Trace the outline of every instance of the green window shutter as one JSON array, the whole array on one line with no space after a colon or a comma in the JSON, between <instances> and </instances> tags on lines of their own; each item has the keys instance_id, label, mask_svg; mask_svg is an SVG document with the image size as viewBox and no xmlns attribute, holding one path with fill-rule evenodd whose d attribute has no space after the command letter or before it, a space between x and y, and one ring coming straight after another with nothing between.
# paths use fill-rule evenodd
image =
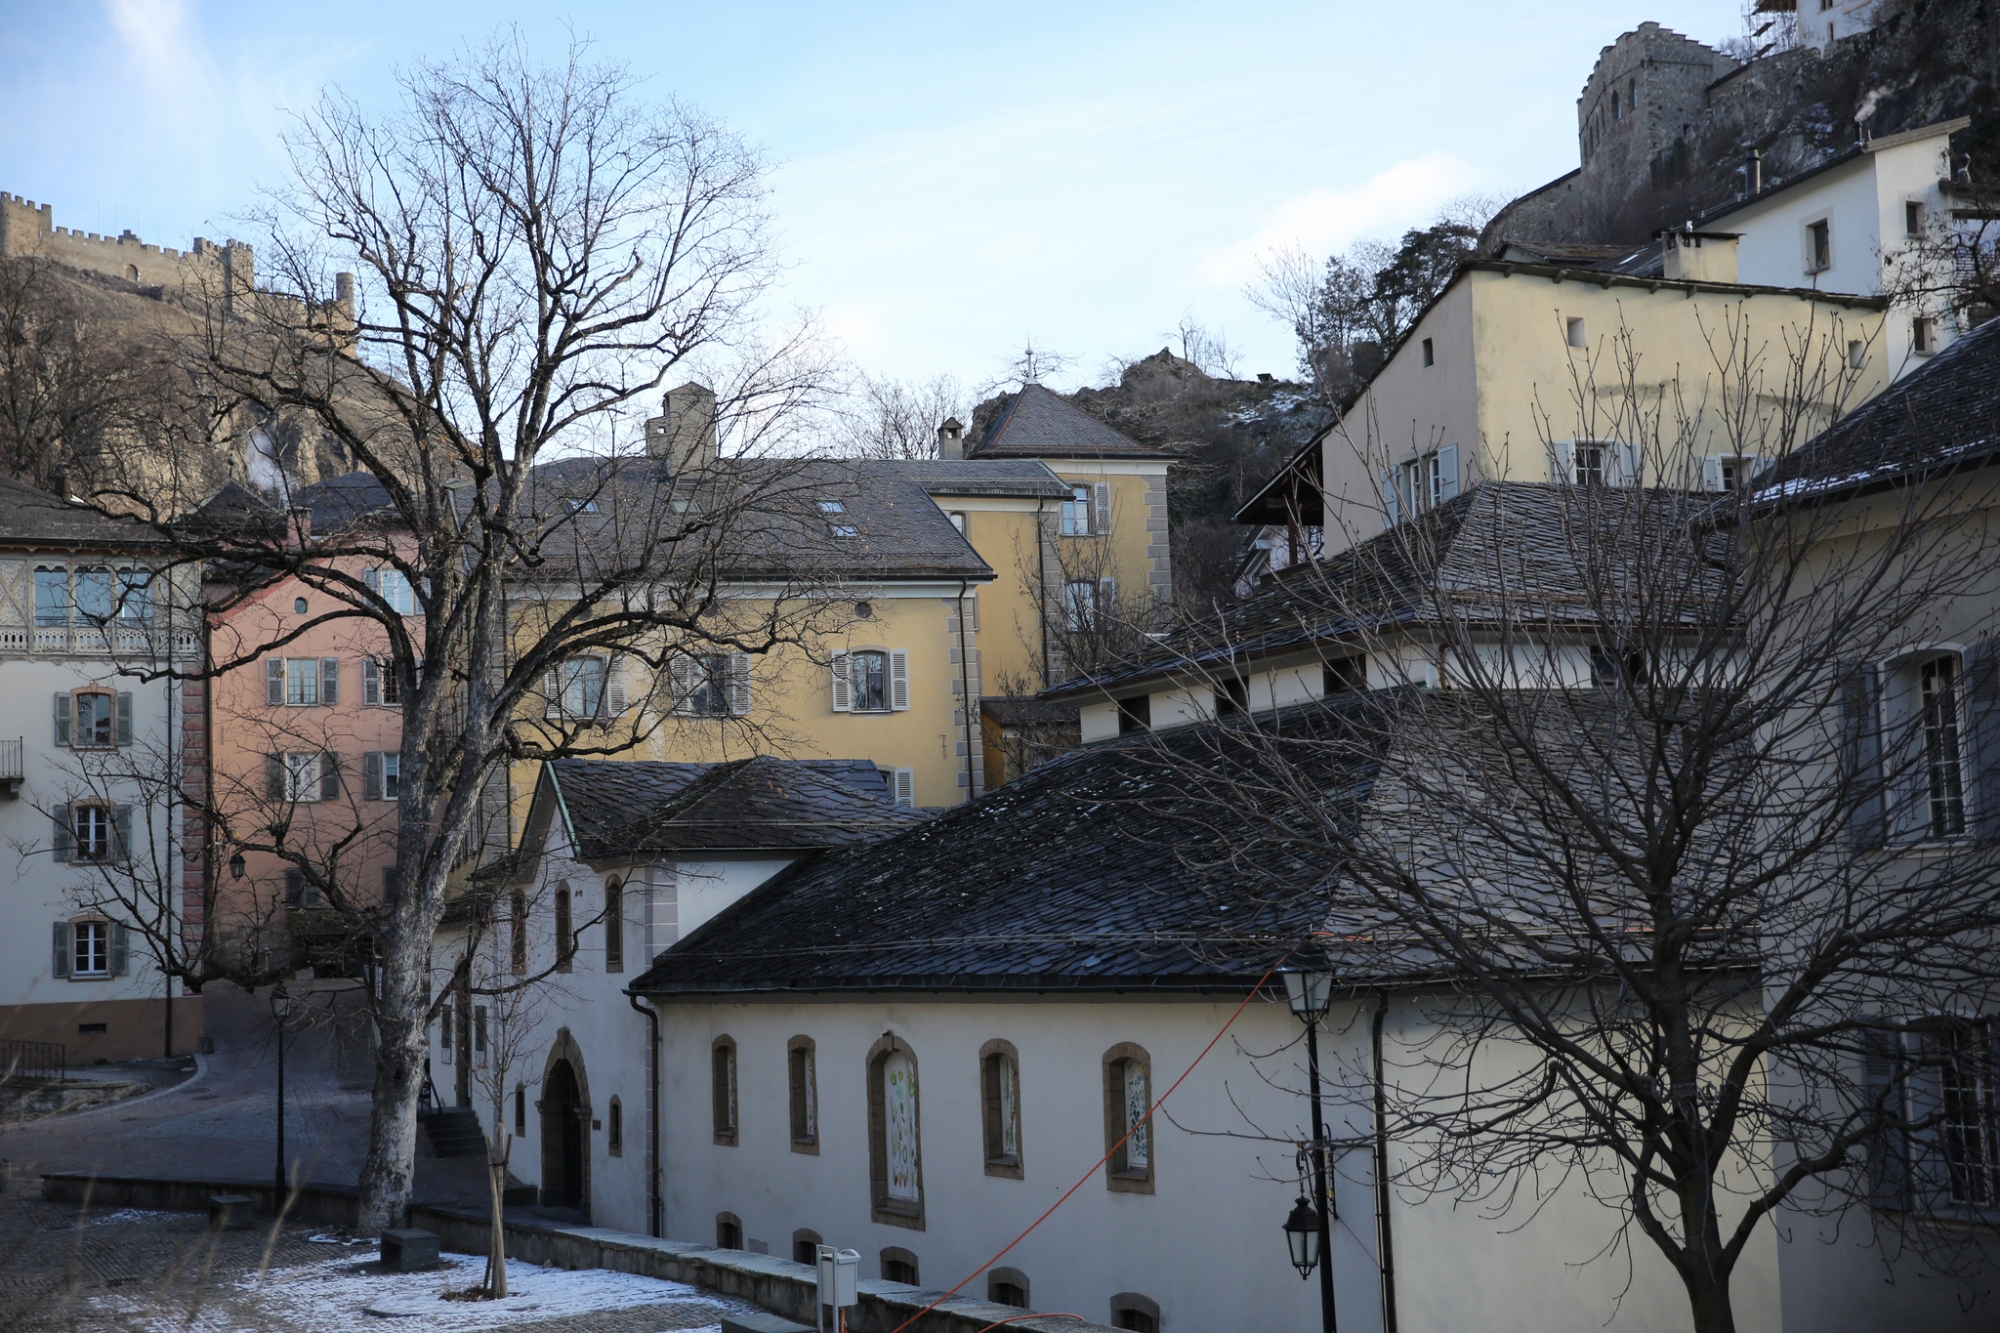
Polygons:
<instances>
[{"instance_id":1,"label":"green window shutter","mask_svg":"<svg viewBox=\"0 0 2000 1333\"><path fill-rule=\"evenodd\" d=\"M274 800L283 800L286 796L286 770L283 755L266 755L267 798Z\"/></svg>"},{"instance_id":2,"label":"green window shutter","mask_svg":"<svg viewBox=\"0 0 2000 1333\"><path fill-rule=\"evenodd\" d=\"M320 765L320 800L327 801L338 799L340 792L340 755L329 752L321 754Z\"/></svg>"},{"instance_id":3,"label":"green window shutter","mask_svg":"<svg viewBox=\"0 0 2000 1333\"><path fill-rule=\"evenodd\" d=\"M119 692L116 697L116 744L120 746L129 746L133 744L133 694L129 692Z\"/></svg>"},{"instance_id":4,"label":"green window shutter","mask_svg":"<svg viewBox=\"0 0 2000 1333\"><path fill-rule=\"evenodd\" d=\"M71 809L68 804L56 806L52 812L53 832L53 860L60 862L70 861L73 854L73 834L71 820Z\"/></svg>"},{"instance_id":5,"label":"green window shutter","mask_svg":"<svg viewBox=\"0 0 2000 1333\"><path fill-rule=\"evenodd\" d=\"M374 658L363 658L363 673L364 705L377 706L382 703L381 674L381 664Z\"/></svg>"},{"instance_id":6,"label":"green window shutter","mask_svg":"<svg viewBox=\"0 0 2000 1333\"><path fill-rule=\"evenodd\" d=\"M71 950L71 925L66 922L57 922L53 924L52 959L52 976L56 978L67 978L70 974Z\"/></svg>"},{"instance_id":7,"label":"green window shutter","mask_svg":"<svg viewBox=\"0 0 2000 1333\"><path fill-rule=\"evenodd\" d=\"M320 662L319 700L322 705L334 705L338 703L339 658L323 658Z\"/></svg>"},{"instance_id":8,"label":"green window shutter","mask_svg":"<svg viewBox=\"0 0 2000 1333\"><path fill-rule=\"evenodd\" d=\"M66 692L54 694L53 710L55 745L68 748L72 743L73 696Z\"/></svg>"},{"instance_id":9,"label":"green window shutter","mask_svg":"<svg viewBox=\"0 0 2000 1333\"><path fill-rule=\"evenodd\" d=\"M130 969L129 931L127 925L114 923L111 928L111 971L114 976L127 976Z\"/></svg>"},{"instance_id":10,"label":"green window shutter","mask_svg":"<svg viewBox=\"0 0 2000 1333\"><path fill-rule=\"evenodd\" d=\"M131 855L131 817L132 807L128 805L117 805L114 812L114 827L113 859L119 861L129 860Z\"/></svg>"},{"instance_id":11,"label":"green window shutter","mask_svg":"<svg viewBox=\"0 0 2000 1333\"><path fill-rule=\"evenodd\" d=\"M383 800L383 756L381 752L365 752L363 757L364 761L364 800Z\"/></svg>"},{"instance_id":12,"label":"green window shutter","mask_svg":"<svg viewBox=\"0 0 2000 1333\"><path fill-rule=\"evenodd\" d=\"M267 658L266 669L267 691L267 703L274 705L281 705L285 703L286 697L285 662L283 658Z\"/></svg>"}]
</instances>

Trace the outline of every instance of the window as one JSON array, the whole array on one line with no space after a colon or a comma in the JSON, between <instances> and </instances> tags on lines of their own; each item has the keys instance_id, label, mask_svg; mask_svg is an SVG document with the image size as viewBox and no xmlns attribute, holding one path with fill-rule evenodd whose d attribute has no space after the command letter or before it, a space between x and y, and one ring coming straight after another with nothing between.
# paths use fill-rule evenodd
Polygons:
<instances>
[{"instance_id":1,"label":"window","mask_svg":"<svg viewBox=\"0 0 2000 1333\"><path fill-rule=\"evenodd\" d=\"M151 571L125 569L118 572L120 594L117 617L121 623L129 625L142 625L150 622L152 615Z\"/></svg>"},{"instance_id":2,"label":"window","mask_svg":"<svg viewBox=\"0 0 2000 1333\"><path fill-rule=\"evenodd\" d=\"M741 1221L734 1213L723 1212L716 1216L716 1245L718 1249L739 1250L743 1248L743 1234Z\"/></svg>"},{"instance_id":3,"label":"window","mask_svg":"<svg viewBox=\"0 0 2000 1333\"><path fill-rule=\"evenodd\" d=\"M916 1060L907 1045L892 1035L878 1040L867 1061L870 1169L874 1221L923 1229L923 1203L919 1133L919 1098Z\"/></svg>"},{"instance_id":4,"label":"window","mask_svg":"<svg viewBox=\"0 0 2000 1333\"><path fill-rule=\"evenodd\" d=\"M1062 501L1060 516L1060 533L1064 536L1084 536L1092 534L1092 487L1085 485L1073 485L1067 498Z\"/></svg>"},{"instance_id":5,"label":"window","mask_svg":"<svg viewBox=\"0 0 2000 1333\"><path fill-rule=\"evenodd\" d=\"M946 515L956 531L963 537L967 534L968 519L966 513L962 511L951 511Z\"/></svg>"},{"instance_id":6,"label":"window","mask_svg":"<svg viewBox=\"0 0 2000 1333\"><path fill-rule=\"evenodd\" d=\"M828 525L829 535L835 538L842 539L858 538L859 533L856 525L844 523L832 523Z\"/></svg>"},{"instance_id":7,"label":"window","mask_svg":"<svg viewBox=\"0 0 2000 1333\"><path fill-rule=\"evenodd\" d=\"M1423 366L1428 367L1433 366L1435 362L1433 340L1429 338L1424 338L1421 343L1422 361Z\"/></svg>"},{"instance_id":8,"label":"window","mask_svg":"<svg viewBox=\"0 0 2000 1333\"><path fill-rule=\"evenodd\" d=\"M1323 665L1323 693L1329 695L1366 690L1366 663L1363 657L1356 656L1336 660Z\"/></svg>"},{"instance_id":9,"label":"window","mask_svg":"<svg viewBox=\"0 0 2000 1333\"><path fill-rule=\"evenodd\" d=\"M54 860L61 861L105 862L125 860L128 854L131 806L91 802L57 806L54 811Z\"/></svg>"},{"instance_id":10,"label":"window","mask_svg":"<svg viewBox=\"0 0 2000 1333\"><path fill-rule=\"evenodd\" d=\"M585 513L593 514L599 512L597 501L593 498L569 498L564 501L565 512L570 514Z\"/></svg>"},{"instance_id":11,"label":"window","mask_svg":"<svg viewBox=\"0 0 2000 1333\"><path fill-rule=\"evenodd\" d=\"M882 1280L912 1285L919 1285L919 1272L916 1256L910 1251L897 1247L887 1247L880 1252L879 1258Z\"/></svg>"},{"instance_id":12,"label":"window","mask_svg":"<svg viewBox=\"0 0 2000 1333\"><path fill-rule=\"evenodd\" d=\"M338 799L340 793L338 757L332 754L297 752L267 757L267 797L274 801L301 803Z\"/></svg>"},{"instance_id":13,"label":"window","mask_svg":"<svg viewBox=\"0 0 2000 1333\"><path fill-rule=\"evenodd\" d=\"M1955 655L1941 655L1922 662L1918 669L1921 701L1925 775L1928 803L1928 833L1935 838L1953 837L1964 833L1962 753L1958 694L1958 660Z\"/></svg>"},{"instance_id":14,"label":"window","mask_svg":"<svg viewBox=\"0 0 2000 1333\"><path fill-rule=\"evenodd\" d=\"M597 718L604 713L608 665L607 659L599 657L581 657L565 662L557 671L556 709L564 716L574 718Z\"/></svg>"},{"instance_id":15,"label":"window","mask_svg":"<svg viewBox=\"0 0 2000 1333\"><path fill-rule=\"evenodd\" d=\"M69 624L71 603L68 573L65 567L37 567L34 575L35 622L38 627L65 627Z\"/></svg>"},{"instance_id":16,"label":"window","mask_svg":"<svg viewBox=\"0 0 2000 1333\"><path fill-rule=\"evenodd\" d=\"M622 1156L622 1102L617 1096L613 1096L609 1104L606 1121L608 1154L612 1156Z\"/></svg>"},{"instance_id":17,"label":"window","mask_svg":"<svg viewBox=\"0 0 2000 1333\"><path fill-rule=\"evenodd\" d=\"M401 615L418 615L418 606L413 587L407 575L396 569L385 569L374 572L374 589L391 610Z\"/></svg>"},{"instance_id":18,"label":"window","mask_svg":"<svg viewBox=\"0 0 2000 1333\"><path fill-rule=\"evenodd\" d=\"M832 663L834 712L876 712L903 711L909 708L908 656L905 650L862 649L834 653Z\"/></svg>"},{"instance_id":19,"label":"window","mask_svg":"<svg viewBox=\"0 0 2000 1333\"><path fill-rule=\"evenodd\" d=\"M266 663L267 703L292 707L338 704L338 658L270 658Z\"/></svg>"},{"instance_id":20,"label":"window","mask_svg":"<svg viewBox=\"0 0 2000 1333\"><path fill-rule=\"evenodd\" d=\"M527 1120L526 1111L527 1103L525 1086L518 1083L514 1096L514 1130L516 1137L525 1137L527 1130Z\"/></svg>"},{"instance_id":21,"label":"window","mask_svg":"<svg viewBox=\"0 0 2000 1333\"><path fill-rule=\"evenodd\" d=\"M914 769L907 767L884 771L885 782L889 785L893 803L908 808L914 808Z\"/></svg>"},{"instance_id":22,"label":"window","mask_svg":"<svg viewBox=\"0 0 2000 1333\"><path fill-rule=\"evenodd\" d=\"M1121 1293L1110 1298L1112 1327L1144 1333L1158 1333L1160 1325L1160 1308L1156 1302L1138 1293Z\"/></svg>"},{"instance_id":23,"label":"window","mask_svg":"<svg viewBox=\"0 0 2000 1333\"><path fill-rule=\"evenodd\" d=\"M1923 203L1919 201L1905 201L1905 235L1914 238L1923 236L1925 229L1925 211Z\"/></svg>"},{"instance_id":24,"label":"window","mask_svg":"<svg viewBox=\"0 0 2000 1333\"><path fill-rule=\"evenodd\" d=\"M1028 1279L1020 1270L1011 1268L995 1268L988 1271L988 1300L994 1303L1021 1309L1030 1308Z\"/></svg>"},{"instance_id":25,"label":"window","mask_svg":"<svg viewBox=\"0 0 2000 1333\"><path fill-rule=\"evenodd\" d=\"M1012 1044L1002 1041L987 1042L981 1053L982 1124L986 1174L1022 1179L1022 1165L1018 1055Z\"/></svg>"},{"instance_id":26,"label":"window","mask_svg":"<svg viewBox=\"0 0 2000 1333\"><path fill-rule=\"evenodd\" d=\"M1573 484L1580 486L1599 486L1605 483L1605 449L1600 445L1579 442L1572 447Z\"/></svg>"},{"instance_id":27,"label":"window","mask_svg":"<svg viewBox=\"0 0 2000 1333\"><path fill-rule=\"evenodd\" d=\"M1119 730L1120 736L1150 730L1150 696L1143 695L1117 700Z\"/></svg>"},{"instance_id":28,"label":"window","mask_svg":"<svg viewBox=\"0 0 2000 1333\"><path fill-rule=\"evenodd\" d=\"M1096 579L1070 580L1064 586L1064 612L1067 625L1074 630L1086 630L1097 624L1100 612L1099 599L1099 583Z\"/></svg>"},{"instance_id":29,"label":"window","mask_svg":"<svg viewBox=\"0 0 2000 1333\"><path fill-rule=\"evenodd\" d=\"M2000 1202L2000 1104L1995 1095L1993 1031L1986 1021L1954 1027L1943 1040L1941 1132L1951 1202L1984 1207Z\"/></svg>"},{"instance_id":30,"label":"window","mask_svg":"<svg viewBox=\"0 0 2000 1333\"><path fill-rule=\"evenodd\" d=\"M838 500L822 500L818 502L818 510L825 515L840 515L846 512L844 503Z\"/></svg>"},{"instance_id":31,"label":"window","mask_svg":"<svg viewBox=\"0 0 2000 1333\"><path fill-rule=\"evenodd\" d=\"M795 1036L788 1045L788 1094L791 1143L794 1151L814 1153L818 1151L817 1125L816 1054L815 1044L809 1037Z\"/></svg>"},{"instance_id":32,"label":"window","mask_svg":"<svg viewBox=\"0 0 2000 1333\"><path fill-rule=\"evenodd\" d=\"M77 570L74 577L74 604L78 619L100 627L112 619L114 611L114 600L112 572L99 566Z\"/></svg>"},{"instance_id":33,"label":"window","mask_svg":"<svg viewBox=\"0 0 2000 1333\"><path fill-rule=\"evenodd\" d=\"M55 722L56 744L78 748L98 748L132 744L133 713L133 696L130 692L114 694L110 691L86 689L55 696Z\"/></svg>"},{"instance_id":34,"label":"window","mask_svg":"<svg viewBox=\"0 0 2000 1333\"><path fill-rule=\"evenodd\" d=\"M1806 241L1806 272L1817 273L1831 268L1830 222L1826 218L1807 224L1805 231Z\"/></svg>"},{"instance_id":35,"label":"window","mask_svg":"<svg viewBox=\"0 0 2000 1333\"><path fill-rule=\"evenodd\" d=\"M1866 350L1864 342L1860 340L1850 340L1848 344L1848 352L1847 361L1850 369L1863 369L1866 364Z\"/></svg>"},{"instance_id":36,"label":"window","mask_svg":"<svg viewBox=\"0 0 2000 1333\"><path fill-rule=\"evenodd\" d=\"M1217 717L1240 716L1248 711L1248 682L1238 677L1221 680L1214 691L1214 706Z\"/></svg>"},{"instance_id":37,"label":"window","mask_svg":"<svg viewBox=\"0 0 2000 1333\"><path fill-rule=\"evenodd\" d=\"M1588 346L1587 328L1585 319L1581 317L1569 317L1566 321L1566 341L1569 348L1584 349Z\"/></svg>"},{"instance_id":38,"label":"window","mask_svg":"<svg viewBox=\"0 0 2000 1333\"><path fill-rule=\"evenodd\" d=\"M737 1141L737 1122L738 1101L736 1044L725 1036L716 1039L712 1046L712 1112L714 1143L733 1147Z\"/></svg>"},{"instance_id":39,"label":"window","mask_svg":"<svg viewBox=\"0 0 2000 1333\"><path fill-rule=\"evenodd\" d=\"M673 693L672 711L679 716L720 717L746 715L750 710L750 656L743 653L709 653L705 654L679 654L670 659L669 676Z\"/></svg>"},{"instance_id":40,"label":"window","mask_svg":"<svg viewBox=\"0 0 2000 1333\"><path fill-rule=\"evenodd\" d=\"M71 976L78 979L107 977L111 975L111 929L109 923L98 921L75 922L72 928L72 955Z\"/></svg>"},{"instance_id":41,"label":"window","mask_svg":"<svg viewBox=\"0 0 2000 1333\"><path fill-rule=\"evenodd\" d=\"M1153 1189L1150 1108L1150 1060L1142 1048L1126 1043L1114 1047L1104 1056L1105 1122L1107 1146L1111 1153L1107 1163L1107 1186L1115 1191L1152 1193Z\"/></svg>"},{"instance_id":42,"label":"window","mask_svg":"<svg viewBox=\"0 0 2000 1333\"><path fill-rule=\"evenodd\" d=\"M606 973L620 973L623 967L623 937L624 929L622 884L614 878L607 882L605 891L604 944L604 960Z\"/></svg>"},{"instance_id":43,"label":"window","mask_svg":"<svg viewBox=\"0 0 2000 1333\"><path fill-rule=\"evenodd\" d=\"M1726 456L1718 459L1720 488L1726 493L1747 489L1752 478L1755 460L1746 458Z\"/></svg>"},{"instance_id":44,"label":"window","mask_svg":"<svg viewBox=\"0 0 2000 1333\"><path fill-rule=\"evenodd\" d=\"M473 1051L475 1064L482 1067L486 1064L488 1044L488 1008L480 1004L472 1009L473 1025Z\"/></svg>"},{"instance_id":45,"label":"window","mask_svg":"<svg viewBox=\"0 0 2000 1333\"><path fill-rule=\"evenodd\" d=\"M527 901L525 891L517 888L511 897L510 932L510 962L514 975L523 975L527 968Z\"/></svg>"},{"instance_id":46,"label":"window","mask_svg":"<svg viewBox=\"0 0 2000 1333\"><path fill-rule=\"evenodd\" d=\"M295 867L284 871L284 905L289 908L316 909L322 905L321 888L317 883L309 881L304 871Z\"/></svg>"},{"instance_id":47,"label":"window","mask_svg":"<svg viewBox=\"0 0 2000 1333\"><path fill-rule=\"evenodd\" d=\"M452 1064L455 1058L454 1021L454 1002L448 998L442 1002L439 1012L439 1044L441 1063Z\"/></svg>"},{"instance_id":48,"label":"window","mask_svg":"<svg viewBox=\"0 0 2000 1333\"><path fill-rule=\"evenodd\" d=\"M400 706L400 679L394 663L372 658L363 660L364 705L373 706Z\"/></svg>"},{"instance_id":49,"label":"window","mask_svg":"<svg viewBox=\"0 0 2000 1333\"><path fill-rule=\"evenodd\" d=\"M364 799L395 801L400 800L400 754L392 752L370 752L364 755Z\"/></svg>"},{"instance_id":50,"label":"window","mask_svg":"<svg viewBox=\"0 0 2000 1333\"><path fill-rule=\"evenodd\" d=\"M798 1229L793 1234L793 1245L792 1256L795 1262L809 1266L816 1265L818 1256L818 1249L824 1242L819 1233L808 1229Z\"/></svg>"},{"instance_id":51,"label":"window","mask_svg":"<svg viewBox=\"0 0 2000 1333\"><path fill-rule=\"evenodd\" d=\"M1938 350L1936 321L1928 316L1918 316L1912 319L1912 351L1918 355L1932 355Z\"/></svg>"},{"instance_id":52,"label":"window","mask_svg":"<svg viewBox=\"0 0 2000 1333\"><path fill-rule=\"evenodd\" d=\"M557 888L554 897L554 925L557 956L556 967L557 972L568 972L572 970L575 948L572 920L571 892L566 885Z\"/></svg>"},{"instance_id":53,"label":"window","mask_svg":"<svg viewBox=\"0 0 2000 1333\"><path fill-rule=\"evenodd\" d=\"M294 600L294 615L304 616L308 614L308 600L302 597Z\"/></svg>"}]
</instances>

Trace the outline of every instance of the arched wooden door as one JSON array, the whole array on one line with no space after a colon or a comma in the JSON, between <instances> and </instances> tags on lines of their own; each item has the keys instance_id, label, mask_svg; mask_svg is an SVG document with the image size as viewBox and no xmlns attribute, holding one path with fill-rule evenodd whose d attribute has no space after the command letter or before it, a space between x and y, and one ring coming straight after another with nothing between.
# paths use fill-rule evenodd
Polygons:
<instances>
[{"instance_id":1,"label":"arched wooden door","mask_svg":"<svg viewBox=\"0 0 2000 1333\"><path fill-rule=\"evenodd\" d=\"M541 1200L544 1206L581 1208L586 1195L583 1120L584 1112L579 1077L568 1059L556 1059L549 1068L539 1106L541 1121L542 1177Z\"/></svg>"}]
</instances>

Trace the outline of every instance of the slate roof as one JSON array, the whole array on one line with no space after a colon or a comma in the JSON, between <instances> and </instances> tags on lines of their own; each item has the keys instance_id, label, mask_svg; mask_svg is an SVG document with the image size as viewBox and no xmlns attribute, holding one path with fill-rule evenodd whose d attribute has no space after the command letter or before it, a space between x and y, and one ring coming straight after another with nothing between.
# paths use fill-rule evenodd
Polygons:
<instances>
[{"instance_id":1,"label":"slate roof","mask_svg":"<svg viewBox=\"0 0 2000 1333\"><path fill-rule=\"evenodd\" d=\"M967 460L900 460L883 463L933 495L989 495L1028 498L1068 499L1072 488L1037 460L996 458Z\"/></svg>"},{"instance_id":2,"label":"slate roof","mask_svg":"<svg viewBox=\"0 0 2000 1333\"><path fill-rule=\"evenodd\" d=\"M1076 703L1042 699L1030 696L991 696L980 699L981 712L1002 726L1077 726L1079 719L1079 707Z\"/></svg>"},{"instance_id":3,"label":"slate roof","mask_svg":"<svg viewBox=\"0 0 2000 1333\"><path fill-rule=\"evenodd\" d=\"M974 458L1016 457L1169 459L1170 455L1157 448L1141 444L1095 418L1039 384L1030 384L1021 389L970 453Z\"/></svg>"},{"instance_id":4,"label":"slate roof","mask_svg":"<svg viewBox=\"0 0 2000 1333\"><path fill-rule=\"evenodd\" d=\"M1604 552L1626 546L1629 560L1678 560L1692 589L1720 575L1701 564L1688 528L1710 499L1677 491L1566 487L1550 483L1486 482L1371 539L1319 561L1285 570L1266 586L1214 617L1182 624L1160 642L1159 648L1127 666L1055 685L1045 696L1079 697L1188 669L1205 669L1301 650L1369 628L1416 627L1447 612L1461 624L1506 619L1583 626L1593 621L1581 562L1593 561L1601 578Z\"/></svg>"},{"instance_id":5,"label":"slate roof","mask_svg":"<svg viewBox=\"0 0 2000 1333\"><path fill-rule=\"evenodd\" d=\"M1854 494L1899 484L1911 476L1985 465L2000 457L2000 318L1973 329L1759 477L1756 499L1759 505Z\"/></svg>"},{"instance_id":6,"label":"slate roof","mask_svg":"<svg viewBox=\"0 0 2000 1333\"><path fill-rule=\"evenodd\" d=\"M1309 928L1313 914L1303 894L1265 901L1271 884L1324 880L1324 867L1259 864L1256 839L1213 808L1191 806L1174 766L1193 758L1225 767L1230 750L1226 723L1185 728L1064 755L986 796L895 837L792 866L662 954L629 989L646 994L894 989L1149 990L1241 989L1254 981ZM1301 748L1302 776L1339 818L1358 818L1379 763L1386 699L1379 693L1311 703L1261 720L1335 743ZM1236 855L1227 872L1196 868L1226 848Z\"/></svg>"},{"instance_id":7,"label":"slate roof","mask_svg":"<svg viewBox=\"0 0 2000 1333\"><path fill-rule=\"evenodd\" d=\"M137 518L110 517L86 505L72 504L60 496L16 480L0 477L0 545L19 547L110 550L163 549L170 544L162 530Z\"/></svg>"},{"instance_id":8,"label":"slate roof","mask_svg":"<svg viewBox=\"0 0 2000 1333\"><path fill-rule=\"evenodd\" d=\"M760 756L712 764L608 760L560 759L546 764L544 785L553 780L576 836L581 859L594 860L647 853L766 850L810 851L871 841L924 822L929 816L896 804L879 769L867 760L799 760Z\"/></svg>"}]
</instances>

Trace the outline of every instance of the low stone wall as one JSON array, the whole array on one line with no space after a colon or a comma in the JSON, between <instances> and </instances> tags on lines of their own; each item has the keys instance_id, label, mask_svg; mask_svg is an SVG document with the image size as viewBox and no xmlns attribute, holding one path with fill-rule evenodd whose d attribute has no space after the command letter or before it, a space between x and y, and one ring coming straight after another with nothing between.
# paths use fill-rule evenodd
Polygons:
<instances>
[{"instance_id":1,"label":"low stone wall","mask_svg":"<svg viewBox=\"0 0 2000 1333\"><path fill-rule=\"evenodd\" d=\"M505 1221L507 1253L515 1259L565 1269L600 1268L696 1284L718 1293L743 1299L810 1326L814 1323L815 1275L810 1267L781 1258L596 1228L514 1217ZM274 1182L184 1181L64 1173L43 1176L43 1197L49 1201L157 1209L206 1211L210 1195L227 1192L249 1195L259 1213L273 1213ZM938 1292L866 1278L859 1283L860 1303L848 1312L849 1333L892 1333L936 1298ZM437 1233L445 1251L478 1255L487 1252L490 1221L483 1212L419 1204L410 1208L408 1225ZM993 1323L1021 1315L1019 1310L961 1296L951 1298L910 1326L906 1333L978 1333ZM293 1194L285 1215L303 1221L352 1226L356 1214L358 1191L341 1186L309 1185ZM1026 1318L1005 1327L1037 1333L1116 1333L1107 1326L1063 1317Z\"/></svg>"}]
</instances>

